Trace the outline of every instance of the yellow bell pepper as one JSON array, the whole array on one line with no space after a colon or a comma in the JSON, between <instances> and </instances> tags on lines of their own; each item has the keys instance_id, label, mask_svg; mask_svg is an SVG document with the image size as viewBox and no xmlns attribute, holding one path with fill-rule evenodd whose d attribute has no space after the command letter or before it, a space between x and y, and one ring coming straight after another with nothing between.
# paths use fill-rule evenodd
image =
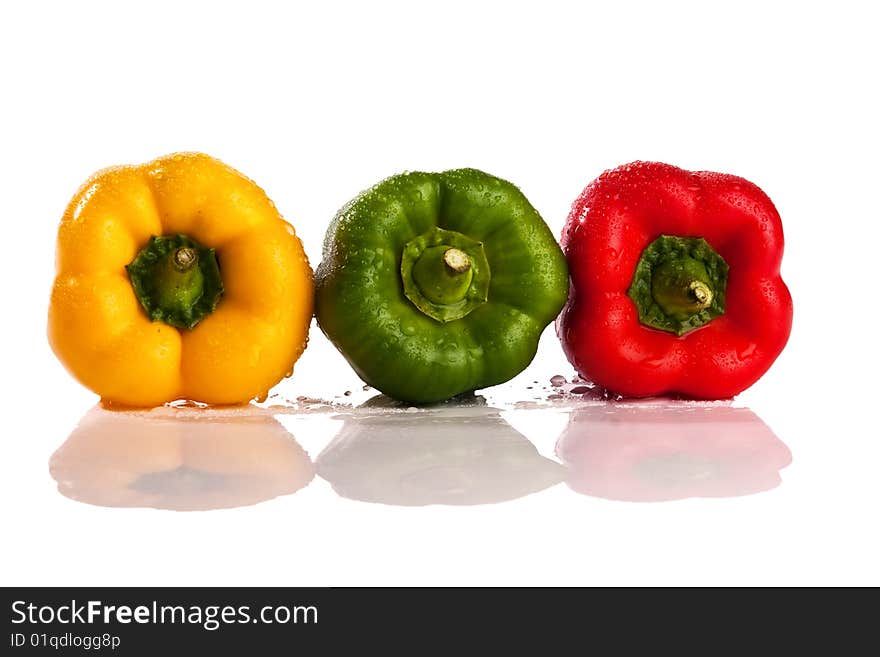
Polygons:
<instances>
[{"instance_id":1,"label":"yellow bell pepper","mask_svg":"<svg viewBox=\"0 0 880 657\"><path fill-rule=\"evenodd\" d=\"M295 230L282 219L271 200L255 183L216 159L196 152L166 156L140 166L120 166L94 174L71 200L58 231L56 274L49 311L48 336L54 352L73 376L108 402L131 406L153 406L180 398L215 404L232 404L265 397L271 387L292 372L293 365L305 348L313 303L312 272Z\"/></svg>"}]
</instances>

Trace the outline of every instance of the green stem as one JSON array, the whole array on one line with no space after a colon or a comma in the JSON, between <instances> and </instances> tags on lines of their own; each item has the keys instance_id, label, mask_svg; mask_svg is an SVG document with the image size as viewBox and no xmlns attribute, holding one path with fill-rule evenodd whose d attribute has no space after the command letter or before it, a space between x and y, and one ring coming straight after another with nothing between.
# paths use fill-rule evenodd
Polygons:
<instances>
[{"instance_id":1,"label":"green stem","mask_svg":"<svg viewBox=\"0 0 880 657\"><path fill-rule=\"evenodd\" d=\"M194 248L184 246L178 248L162 261L154 271L155 280L153 281L156 302L168 312L180 313L191 307L203 293L204 283L204 277L198 265L198 253Z\"/></svg>"},{"instance_id":2,"label":"green stem","mask_svg":"<svg viewBox=\"0 0 880 657\"><path fill-rule=\"evenodd\" d=\"M448 322L462 318L487 301L491 274L482 243L456 232L435 227L409 241L405 247L401 259L401 276L405 295L421 312L439 322Z\"/></svg>"},{"instance_id":3,"label":"green stem","mask_svg":"<svg viewBox=\"0 0 880 657\"><path fill-rule=\"evenodd\" d=\"M458 303L465 298L473 277L473 271L469 256L458 248L444 246L426 248L415 264L412 271L413 279L424 297L436 304L446 305Z\"/></svg>"},{"instance_id":4,"label":"green stem","mask_svg":"<svg viewBox=\"0 0 880 657\"><path fill-rule=\"evenodd\" d=\"M712 285L703 263L690 257L683 257L663 261L653 272L652 283L652 296L666 314L676 319L683 320L710 306L714 297Z\"/></svg>"},{"instance_id":5,"label":"green stem","mask_svg":"<svg viewBox=\"0 0 880 657\"><path fill-rule=\"evenodd\" d=\"M179 328L191 329L215 309L223 292L223 286L214 249L205 248L187 235L172 235L151 238L149 242L126 268L136 296L152 321L161 321Z\"/></svg>"},{"instance_id":6,"label":"green stem","mask_svg":"<svg viewBox=\"0 0 880 657\"><path fill-rule=\"evenodd\" d=\"M681 336L710 322L725 313L726 290L728 275L728 264L703 238L661 235L644 249L637 265L628 293L638 311L640 321L643 325Z\"/></svg>"}]
</instances>

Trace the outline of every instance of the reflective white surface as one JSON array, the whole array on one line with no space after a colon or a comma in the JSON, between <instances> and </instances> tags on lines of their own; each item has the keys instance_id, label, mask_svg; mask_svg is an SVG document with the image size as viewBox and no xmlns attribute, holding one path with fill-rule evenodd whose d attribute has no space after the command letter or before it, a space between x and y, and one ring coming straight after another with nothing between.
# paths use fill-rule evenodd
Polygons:
<instances>
[{"instance_id":1,"label":"reflective white surface","mask_svg":"<svg viewBox=\"0 0 880 657\"><path fill-rule=\"evenodd\" d=\"M497 504L542 491L564 481L575 493L614 500L645 502L676 500L691 497L732 497L770 490L781 483L779 471L791 462L791 452L751 410L722 404L677 403L667 400L548 405L544 410L568 419L555 448L560 462L541 455L536 446L507 422L529 423L536 409L501 410L487 405L481 396L422 409L404 407L379 394L357 408L245 407L234 409L168 408L144 412L110 411L99 406L89 411L48 463L60 494L77 501L105 507L144 507L180 511L195 511L247 506L297 492L310 483L316 471L342 498L398 506ZM312 421L323 416L335 420L322 431L311 429L309 439L326 445L314 463L273 415L282 410L290 419L301 415Z\"/></svg>"},{"instance_id":2,"label":"reflective white surface","mask_svg":"<svg viewBox=\"0 0 880 657\"><path fill-rule=\"evenodd\" d=\"M652 400L635 403L602 400L577 382L553 387L549 378L568 371L559 365L558 345L546 335L541 360L510 384L484 391L469 402L418 410L377 398L341 366L320 378L335 355L325 343L315 339L296 375L263 405L232 409L161 408L145 413L118 413L95 408L62 377L45 385L58 392L57 403L14 416L3 480L5 520L15 539L4 544L3 578L10 583L184 584L396 584L833 583L877 580L876 502L878 445L870 437L870 405L803 405L788 397L766 399L775 377L770 377L761 394L747 394L732 404Z\"/></svg>"}]
</instances>

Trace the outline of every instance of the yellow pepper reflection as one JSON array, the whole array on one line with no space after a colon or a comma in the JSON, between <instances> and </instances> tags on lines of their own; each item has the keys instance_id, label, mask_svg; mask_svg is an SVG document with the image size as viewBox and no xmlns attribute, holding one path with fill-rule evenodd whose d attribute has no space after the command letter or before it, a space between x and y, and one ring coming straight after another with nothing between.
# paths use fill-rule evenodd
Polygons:
<instances>
[{"instance_id":1,"label":"yellow pepper reflection","mask_svg":"<svg viewBox=\"0 0 880 657\"><path fill-rule=\"evenodd\" d=\"M193 411L162 409L148 413L110 411L97 406L86 414L68 439L50 459L50 470L62 494L76 501L106 507L148 507L183 511L217 509L251 505L299 490L308 484L314 476L314 467L307 454L280 423L270 416L244 413L240 411Z\"/></svg>"}]
</instances>

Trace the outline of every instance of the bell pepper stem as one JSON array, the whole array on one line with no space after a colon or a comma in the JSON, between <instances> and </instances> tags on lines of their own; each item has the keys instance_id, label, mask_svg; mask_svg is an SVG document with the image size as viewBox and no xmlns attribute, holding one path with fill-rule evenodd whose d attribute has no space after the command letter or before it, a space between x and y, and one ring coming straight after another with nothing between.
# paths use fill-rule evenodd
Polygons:
<instances>
[{"instance_id":1,"label":"bell pepper stem","mask_svg":"<svg viewBox=\"0 0 880 657\"><path fill-rule=\"evenodd\" d=\"M453 247L446 250L443 256L443 262L452 273L459 274L467 272L471 267L470 259L467 254L459 249Z\"/></svg>"},{"instance_id":2,"label":"bell pepper stem","mask_svg":"<svg viewBox=\"0 0 880 657\"><path fill-rule=\"evenodd\" d=\"M706 324L724 313L728 270L727 262L703 239L699 238L662 235L645 248L637 266L628 294L638 310L640 322L649 327L671 332L680 336Z\"/></svg>"},{"instance_id":3,"label":"bell pepper stem","mask_svg":"<svg viewBox=\"0 0 880 657\"><path fill-rule=\"evenodd\" d=\"M433 303L446 305L458 303L465 298L472 280L472 269L469 255L457 248L441 245L434 247L430 247L424 250L414 265L412 273L415 282L424 297Z\"/></svg>"},{"instance_id":4,"label":"bell pepper stem","mask_svg":"<svg viewBox=\"0 0 880 657\"><path fill-rule=\"evenodd\" d=\"M693 281L689 286L690 295L693 297L699 309L705 308L711 305L712 298L714 296L710 287L705 283L701 281Z\"/></svg>"},{"instance_id":5,"label":"bell pepper stem","mask_svg":"<svg viewBox=\"0 0 880 657\"><path fill-rule=\"evenodd\" d=\"M214 310L223 292L223 286L214 250L204 247L185 235L151 237L149 242L126 268L136 296L152 321L160 320L174 327L190 329Z\"/></svg>"},{"instance_id":6,"label":"bell pepper stem","mask_svg":"<svg viewBox=\"0 0 880 657\"><path fill-rule=\"evenodd\" d=\"M198 255L196 250L190 247L180 247L174 251L173 261L175 268L180 272L185 272L190 270L198 261Z\"/></svg>"},{"instance_id":7,"label":"bell pepper stem","mask_svg":"<svg viewBox=\"0 0 880 657\"><path fill-rule=\"evenodd\" d=\"M705 267L702 262L689 257L665 260L655 269L652 280L652 296L666 314L677 319L684 319L711 305L714 296Z\"/></svg>"},{"instance_id":8,"label":"bell pepper stem","mask_svg":"<svg viewBox=\"0 0 880 657\"><path fill-rule=\"evenodd\" d=\"M172 252L171 256L166 259L164 265L157 268L153 284L157 303L169 311L182 312L191 306L203 293L204 283L204 277L198 267L198 256L196 251L189 247L181 247Z\"/></svg>"},{"instance_id":9,"label":"bell pepper stem","mask_svg":"<svg viewBox=\"0 0 880 657\"><path fill-rule=\"evenodd\" d=\"M409 241L405 246L401 258L401 275L405 296L424 314L439 322L449 322L462 318L487 301L491 274L482 243L456 232L435 227Z\"/></svg>"}]
</instances>

